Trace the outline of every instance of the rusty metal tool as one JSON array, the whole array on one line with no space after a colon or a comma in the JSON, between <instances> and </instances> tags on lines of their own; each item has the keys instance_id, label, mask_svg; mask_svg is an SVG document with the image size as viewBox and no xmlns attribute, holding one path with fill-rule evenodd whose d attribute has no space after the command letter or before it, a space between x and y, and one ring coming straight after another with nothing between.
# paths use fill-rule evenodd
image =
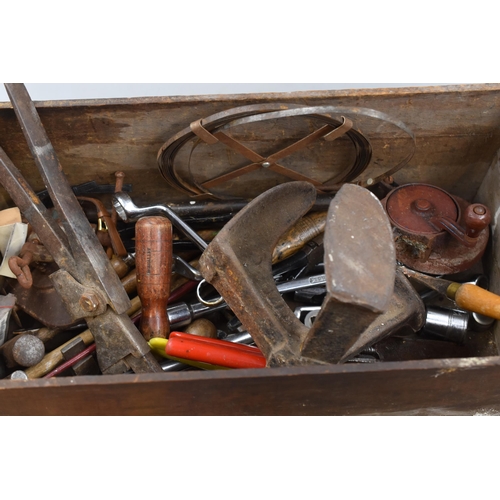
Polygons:
<instances>
[{"instance_id":1,"label":"rusty metal tool","mask_svg":"<svg viewBox=\"0 0 500 500\"><path fill-rule=\"evenodd\" d=\"M344 354L340 362L348 362L388 336L396 334L405 334L418 332L425 327L427 319L425 305L416 291L409 281L400 270L397 270L394 291L386 311L375 319ZM306 312L303 322L307 327L311 328L322 307L302 307L295 310L295 314L300 320Z\"/></svg>"},{"instance_id":2,"label":"rusty metal tool","mask_svg":"<svg viewBox=\"0 0 500 500\"><path fill-rule=\"evenodd\" d=\"M366 186L371 186L391 175L405 165L412 157L415 150L415 137L406 125L376 110L364 108L351 108L332 106L322 106L306 107L296 104L284 103L267 103L239 107L220 112L193 122L188 127L169 139L158 152L158 163L160 172L170 185L183 192L192 195L208 194L217 198L224 197L221 193L215 192L213 188L231 181L231 197L234 198L234 186L238 177L260 169L271 171L294 181L306 181L316 186L319 191L337 191L343 183L355 181ZM370 163L372 156L372 149L369 141L354 125L350 118L354 119L363 117L369 118L389 123L402 131L411 139L412 147L408 155L395 166L389 168L381 175L367 175L360 178ZM332 172L333 176L325 183L289 167L290 157L317 143L329 144L344 135L351 142L355 150L355 160L353 165L341 172ZM298 119L323 123L320 128L308 133L305 137L269 155L269 152L261 154L251 148L259 135L253 127L260 122L273 121L273 128L283 130L283 135L290 131L285 124L282 129L278 122ZM224 172L211 179L201 179L191 167L191 159L196 148L200 145L218 148L221 144L249 162L239 168ZM175 160L182 148L187 147L191 144L191 150L184 174L180 174ZM227 132L236 127L239 133L237 138ZM253 186L245 185L246 197ZM247 134L242 134L242 128L248 128ZM246 135L251 141L242 139L242 135ZM289 161L286 167L283 161L286 157ZM204 156L213 156L211 151ZM261 139L269 142L269 137Z\"/></svg>"},{"instance_id":3,"label":"rusty metal tool","mask_svg":"<svg viewBox=\"0 0 500 500\"><path fill-rule=\"evenodd\" d=\"M100 200L94 198L82 196L78 196L77 200L91 203L96 207L99 226L104 225L105 229L99 229L104 232L105 232L109 241L109 245L112 249L114 253L120 257L125 257L129 255L125 248L111 214L107 210L104 205Z\"/></svg>"},{"instance_id":4,"label":"rusty metal tool","mask_svg":"<svg viewBox=\"0 0 500 500\"><path fill-rule=\"evenodd\" d=\"M395 188L382 201L394 230L394 235L398 261L410 268L423 273L435 275L454 274L468 270L482 258L489 240L489 227L492 217L490 210L483 204L472 204L435 186L415 183L403 185Z\"/></svg>"},{"instance_id":5,"label":"rusty metal tool","mask_svg":"<svg viewBox=\"0 0 500 500\"><path fill-rule=\"evenodd\" d=\"M399 267L407 277L455 301L456 305L465 310L483 315L500 321L500 296L486 290L476 285L468 283L461 284L444 279L425 275L416 271L409 269L404 266Z\"/></svg>"},{"instance_id":6,"label":"rusty metal tool","mask_svg":"<svg viewBox=\"0 0 500 500\"><path fill-rule=\"evenodd\" d=\"M96 341L98 360L102 373L123 373L131 370L135 372L161 372L161 368L151 352L146 342L126 313L131 303L119 279L89 223L70 186L32 100L23 84L4 84L36 164L60 218L60 225L51 217L26 180L0 147L0 181L60 268L49 277L64 301L69 314L76 320L84 318Z\"/></svg>"},{"instance_id":7,"label":"rusty metal tool","mask_svg":"<svg viewBox=\"0 0 500 500\"><path fill-rule=\"evenodd\" d=\"M324 241L325 253L325 273L327 277L327 293L321 309L301 346L301 356L329 362L346 362L354 350L358 353L371 344L373 335L373 325L383 324L382 318L390 309L391 299L394 295L396 266L395 253L390 224L379 200L367 190L355 185L346 185L341 189L332 203L328 212Z\"/></svg>"},{"instance_id":8,"label":"rusty metal tool","mask_svg":"<svg viewBox=\"0 0 500 500\"><path fill-rule=\"evenodd\" d=\"M280 185L267 191L255 199L233 218L214 239L200 258L200 269L206 280L216 288L253 338L266 358L268 366L336 363L356 341L361 333L386 309L394 289L396 263L392 233L388 219L378 199L366 189L356 185L346 185L342 187L330 205L325 233L325 261L327 296L313 327L309 330L299 321L280 295L272 276L271 255L279 238L311 208L316 196L315 187L307 182L296 181Z\"/></svg>"},{"instance_id":9,"label":"rusty metal tool","mask_svg":"<svg viewBox=\"0 0 500 500\"><path fill-rule=\"evenodd\" d=\"M342 361L346 361L358 355L366 349L372 346L378 342L391 335L398 334L402 332L413 333L417 332L424 327L426 320L426 310L425 305L416 291L409 281L400 270L397 270L393 293L386 311L375 319L359 337L356 341L345 353L342 357Z\"/></svg>"},{"instance_id":10,"label":"rusty metal tool","mask_svg":"<svg viewBox=\"0 0 500 500\"><path fill-rule=\"evenodd\" d=\"M8 264L10 269L16 277L19 283L23 288L28 289L33 285L33 278L29 267L33 259L35 252L34 247L37 246L35 242L30 241L25 243L18 255L13 256L9 259Z\"/></svg>"},{"instance_id":11,"label":"rusty metal tool","mask_svg":"<svg viewBox=\"0 0 500 500\"><path fill-rule=\"evenodd\" d=\"M168 338L170 331L170 326L167 314L167 306L169 298L172 269L172 224L166 217L142 217L136 224L136 254L137 292L140 298L142 306L142 312L140 324L140 330L147 342L152 338Z\"/></svg>"}]
</instances>

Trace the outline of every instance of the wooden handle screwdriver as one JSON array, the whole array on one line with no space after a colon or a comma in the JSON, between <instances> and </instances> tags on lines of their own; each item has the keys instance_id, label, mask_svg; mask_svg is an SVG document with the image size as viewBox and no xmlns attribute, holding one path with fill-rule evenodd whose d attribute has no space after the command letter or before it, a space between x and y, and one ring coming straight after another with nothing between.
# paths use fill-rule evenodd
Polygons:
<instances>
[{"instance_id":1,"label":"wooden handle screwdriver","mask_svg":"<svg viewBox=\"0 0 500 500\"><path fill-rule=\"evenodd\" d=\"M139 219L135 228L137 292L142 305L142 315L139 329L147 341L153 338L169 338L170 329L167 312L167 305L170 292L170 283L172 271L172 224L166 217L152 216Z\"/></svg>"},{"instance_id":2,"label":"wooden handle screwdriver","mask_svg":"<svg viewBox=\"0 0 500 500\"><path fill-rule=\"evenodd\" d=\"M451 281L422 274L400 265L400 267L403 273L409 278L413 279L417 282L450 298L462 309L496 319L500 321L500 296L486 290L476 285L466 283L464 284L456 283Z\"/></svg>"}]
</instances>

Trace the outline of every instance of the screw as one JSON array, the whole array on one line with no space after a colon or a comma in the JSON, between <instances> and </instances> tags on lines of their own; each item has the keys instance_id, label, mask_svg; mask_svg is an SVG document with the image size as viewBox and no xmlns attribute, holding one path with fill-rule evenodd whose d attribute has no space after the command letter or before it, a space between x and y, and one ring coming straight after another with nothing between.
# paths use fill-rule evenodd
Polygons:
<instances>
[{"instance_id":1,"label":"screw","mask_svg":"<svg viewBox=\"0 0 500 500\"><path fill-rule=\"evenodd\" d=\"M269 168L271 165L271 163L267 161L264 162L260 165L264 168Z\"/></svg>"}]
</instances>

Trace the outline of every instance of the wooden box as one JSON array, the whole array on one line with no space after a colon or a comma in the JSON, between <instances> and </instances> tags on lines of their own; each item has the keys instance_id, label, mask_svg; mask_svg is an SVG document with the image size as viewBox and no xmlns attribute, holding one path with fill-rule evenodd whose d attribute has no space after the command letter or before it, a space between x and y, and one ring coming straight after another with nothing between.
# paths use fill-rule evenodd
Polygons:
<instances>
[{"instance_id":1,"label":"wooden box","mask_svg":"<svg viewBox=\"0 0 500 500\"><path fill-rule=\"evenodd\" d=\"M500 293L500 277L497 260L500 256L496 216L500 207L500 84L462 86L266 94L37 102L37 109L71 184L76 185L91 180L107 184L114 182L114 171L122 170L133 187L132 195L137 204L184 201L189 197L166 184L158 169L157 153L166 140L196 120L238 106L279 103L306 106L368 107L402 122L415 134L416 151L410 163L393 175L397 183L422 182L436 185L471 202L476 200L489 206L493 214L491 246L486 261L492 291ZM500 357L495 354L499 330L494 327L487 348L476 346L458 357L377 363L207 372L197 371L158 374L70 377L24 381L0 380L0 414L5 415L453 415L498 414L500 410ZM0 144L37 191L44 188L10 104L0 103ZM395 157L404 157L408 142L381 127L372 129L375 144L379 150L387 149ZM263 173L244 181L257 188L269 187ZM10 197L2 190L0 194L0 208L11 206ZM336 149L328 149L320 159L325 160Z\"/></svg>"}]
</instances>

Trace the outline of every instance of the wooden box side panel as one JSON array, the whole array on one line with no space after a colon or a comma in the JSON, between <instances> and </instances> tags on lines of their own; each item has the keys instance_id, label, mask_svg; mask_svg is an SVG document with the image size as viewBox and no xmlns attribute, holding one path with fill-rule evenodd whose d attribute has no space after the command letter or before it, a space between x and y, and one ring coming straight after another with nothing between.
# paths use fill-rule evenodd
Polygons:
<instances>
[{"instance_id":1,"label":"wooden box side panel","mask_svg":"<svg viewBox=\"0 0 500 500\"><path fill-rule=\"evenodd\" d=\"M114 172L121 169L126 175L126 182L133 184L134 199L139 203L178 201L187 197L168 185L158 171L157 153L166 140L187 127L193 121L238 106L281 102L309 106L327 105L371 108L404 122L416 135L417 151L409 165L397 174L396 179L399 183L419 181L435 184L459 196L470 199L474 196L500 144L500 117L499 113L500 87L492 85L445 88L417 89L381 89L377 91L327 92L308 92L206 97L84 101L76 102L40 103L39 113L71 184L75 185L91 180L105 184L114 182ZM12 110L7 104L0 106L0 145L37 191L44 188ZM383 147L391 147L395 158L405 154L408 148L408 142L391 142L392 136L382 134L372 140ZM0 194L0 208L11 204L8 195L2 190ZM260 177L265 180L266 172Z\"/></svg>"},{"instance_id":2,"label":"wooden box side panel","mask_svg":"<svg viewBox=\"0 0 500 500\"><path fill-rule=\"evenodd\" d=\"M7 415L288 415L500 415L500 358L479 359L388 363L384 365L271 369L212 373L202 372L156 375L127 375L69 378L35 381L0 381L0 414Z\"/></svg>"}]
</instances>

